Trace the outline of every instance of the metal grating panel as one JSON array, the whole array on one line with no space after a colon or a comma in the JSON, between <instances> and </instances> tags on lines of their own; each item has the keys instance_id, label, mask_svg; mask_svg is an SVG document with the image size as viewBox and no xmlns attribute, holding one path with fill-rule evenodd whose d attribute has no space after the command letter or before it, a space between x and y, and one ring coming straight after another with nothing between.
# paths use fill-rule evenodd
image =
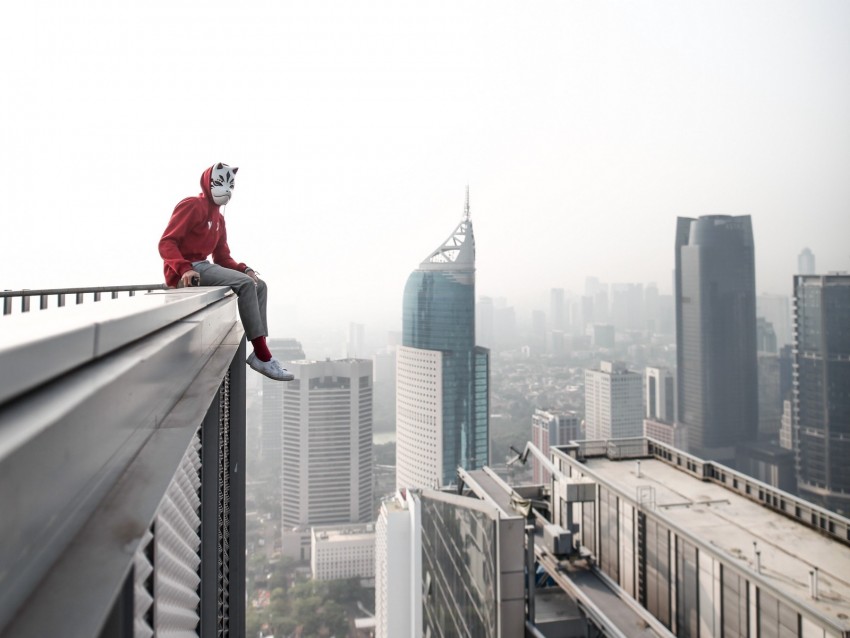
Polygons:
<instances>
[{"instance_id":1,"label":"metal grating panel","mask_svg":"<svg viewBox=\"0 0 850 638\"><path fill-rule=\"evenodd\" d=\"M152 620L152 606L153 602L152 587L152 576L153 570L152 557L153 547L152 543L153 537L152 531L148 530L143 537L139 548L134 556L134 638L149 638L153 637Z\"/></svg>"},{"instance_id":2,"label":"metal grating panel","mask_svg":"<svg viewBox=\"0 0 850 638\"><path fill-rule=\"evenodd\" d=\"M199 453L201 440L196 432L181 463L171 482L155 517L154 534L155 551L154 558L154 590L155 606L154 623L157 638L197 637L199 621L198 607L199 603L198 587L200 582L198 573L200 562L200 499L199 495L201 463Z\"/></svg>"},{"instance_id":3,"label":"metal grating panel","mask_svg":"<svg viewBox=\"0 0 850 638\"><path fill-rule=\"evenodd\" d=\"M217 635L223 638L230 636L230 585L229 581L230 553L230 372L228 372L221 385L219 396L219 412L218 471L219 475L218 512L218 602L218 620Z\"/></svg>"}]
</instances>

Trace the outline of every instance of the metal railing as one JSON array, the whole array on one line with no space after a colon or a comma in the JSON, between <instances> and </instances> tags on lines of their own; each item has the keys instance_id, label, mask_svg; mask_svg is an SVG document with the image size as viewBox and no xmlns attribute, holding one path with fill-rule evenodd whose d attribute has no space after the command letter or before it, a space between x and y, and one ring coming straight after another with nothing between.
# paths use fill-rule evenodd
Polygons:
<instances>
[{"instance_id":1,"label":"metal railing","mask_svg":"<svg viewBox=\"0 0 850 638\"><path fill-rule=\"evenodd\" d=\"M64 307L68 298L73 298L77 305L82 304L89 294L94 302L100 301L106 295L113 299L117 299L121 293L127 293L131 298L137 292L149 292L153 290L161 290L167 288L163 283L155 284L71 288L10 290L0 291L0 297L3 301L3 315L12 315L17 301L20 313L30 312L33 298L38 300L37 309L48 309L51 298L55 303L55 307Z\"/></svg>"}]
</instances>

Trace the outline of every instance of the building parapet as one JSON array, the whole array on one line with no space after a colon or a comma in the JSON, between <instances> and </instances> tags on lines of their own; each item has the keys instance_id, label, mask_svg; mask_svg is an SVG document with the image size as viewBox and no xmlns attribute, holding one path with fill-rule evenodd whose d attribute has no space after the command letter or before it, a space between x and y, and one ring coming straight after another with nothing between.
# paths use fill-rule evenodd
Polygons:
<instances>
[{"instance_id":1,"label":"building parapet","mask_svg":"<svg viewBox=\"0 0 850 638\"><path fill-rule=\"evenodd\" d=\"M244 626L244 511L245 341L233 294L226 288L163 290L159 287L146 294L79 306L27 310L0 317L0 522L0 632L4 636L123 637L155 634L169 627L193 635L225 635ZM22 299L55 291L5 291L3 301ZM65 289L58 294L80 298L92 289ZM137 286L110 289L110 295L141 290Z\"/></svg>"}]
</instances>

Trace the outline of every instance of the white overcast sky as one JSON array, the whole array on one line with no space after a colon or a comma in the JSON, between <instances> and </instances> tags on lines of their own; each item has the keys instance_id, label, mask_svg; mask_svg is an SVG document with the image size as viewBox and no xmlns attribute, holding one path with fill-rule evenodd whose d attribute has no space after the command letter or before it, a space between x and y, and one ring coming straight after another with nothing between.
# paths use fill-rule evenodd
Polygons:
<instances>
[{"instance_id":1,"label":"white overcast sky","mask_svg":"<svg viewBox=\"0 0 850 638\"><path fill-rule=\"evenodd\" d=\"M46 0L5 7L0 42L0 157L3 171L0 289L155 283L163 278L156 244L176 202L199 191L198 177L214 160L241 166L235 195L226 212L233 256L257 268L271 285L271 336L294 336L306 326L344 328L352 321L399 328L405 278L453 229L462 216L465 186L469 183L477 243L478 295L503 296L518 307L545 307L552 286L580 292L589 274L611 283L656 281L664 294L671 290L675 217L709 214L752 214L756 242L757 284L760 292L789 294L797 256L805 246L814 250L819 271L850 269L850 2L837 1L452 2L289 2L273 1L65 2Z\"/></svg>"}]
</instances>

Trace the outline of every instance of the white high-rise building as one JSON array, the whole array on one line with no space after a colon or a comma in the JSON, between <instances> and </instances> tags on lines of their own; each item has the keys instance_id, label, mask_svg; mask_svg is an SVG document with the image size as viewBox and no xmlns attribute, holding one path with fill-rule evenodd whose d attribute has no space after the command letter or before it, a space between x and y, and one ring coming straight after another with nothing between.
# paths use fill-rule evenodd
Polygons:
<instances>
[{"instance_id":1,"label":"white high-rise building","mask_svg":"<svg viewBox=\"0 0 850 638\"><path fill-rule=\"evenodd\" d=\"M687 450L686 428L675 421L675 378L669 369L661 367L646 367L644 377L644 408L643 435L685 451Z\"/></svg>"},{"instance_id":2,"label":"white high-rise building","mask_svg":"<svg viewBox=\"0 0 850 638\"><path fill-rule=\"evenodd\" d=\"M645 371L645 417L664 422L673 422L675 418L675 394L674 377L668 368L647 367Z\"/></svg>"},{"instance_id":3,"label":"white high-rise building","mask_svg":"<svg viewBox=\"0 0 850 638\"><path fill-rule=\"evenodd\" d=\"M417 494L401 489L392 497L385 500L382 504L376 526L375 557L375 604L376 638L393 638L399 636L420 637L422 624L421 521L421 511Z\"/></svg>"},{"instance_id":4,"label":"white high-rise building","mask_svg":"<svg viewBox=\"0 0 850 638\"><path fill-rule=\"evenodd\" d=\"M586 437L591 440L639 437L643 436L643 423L642 378L640 374L628 370L624 363L616 362L602 361L599 370L585 370L585 409Z\"/></svg>"},{"instance_id":5,"label":"white high-rise building","mask_svg":"<svg viewBox=\"0 0 850 638\"><path fill-rule=\"evenodd\" d=\"M550 446L563 445L580 438L580 419L574 411L564 412L558 412L541 409L535 409L532 419L532 443L548 458ZM532 483L548 483L551 479L551 473L543 467L535 456L532 460Z\"/></svg>"},{"instance_id":6,"label":"white high-rise building","mask_svg":"<svg viewBox=\"0 0 850 638\"><path fill-rule=\"evenodd\" d=\"M311 526L373 522L372 453L372 366L371 360L345 359L320 361L296 361L287 366L296 378L285 385L283 403L282 462L282 526L284 531Z\"/></svg>"},{"instance_id":7,"label":"white high-rise building","mask_svg":"<svg viewBox=\"0 0 850 638\"><path fill-rule=\"evenodd\" d=\"M396 410L397 432L403 432L406 444L397 446L396 483L398 488L413 486L439 486L443 474L442 433L443 425L442 394L443 384L443 352L400 346L396 352Z\"/></svg>"}]
</instances>

